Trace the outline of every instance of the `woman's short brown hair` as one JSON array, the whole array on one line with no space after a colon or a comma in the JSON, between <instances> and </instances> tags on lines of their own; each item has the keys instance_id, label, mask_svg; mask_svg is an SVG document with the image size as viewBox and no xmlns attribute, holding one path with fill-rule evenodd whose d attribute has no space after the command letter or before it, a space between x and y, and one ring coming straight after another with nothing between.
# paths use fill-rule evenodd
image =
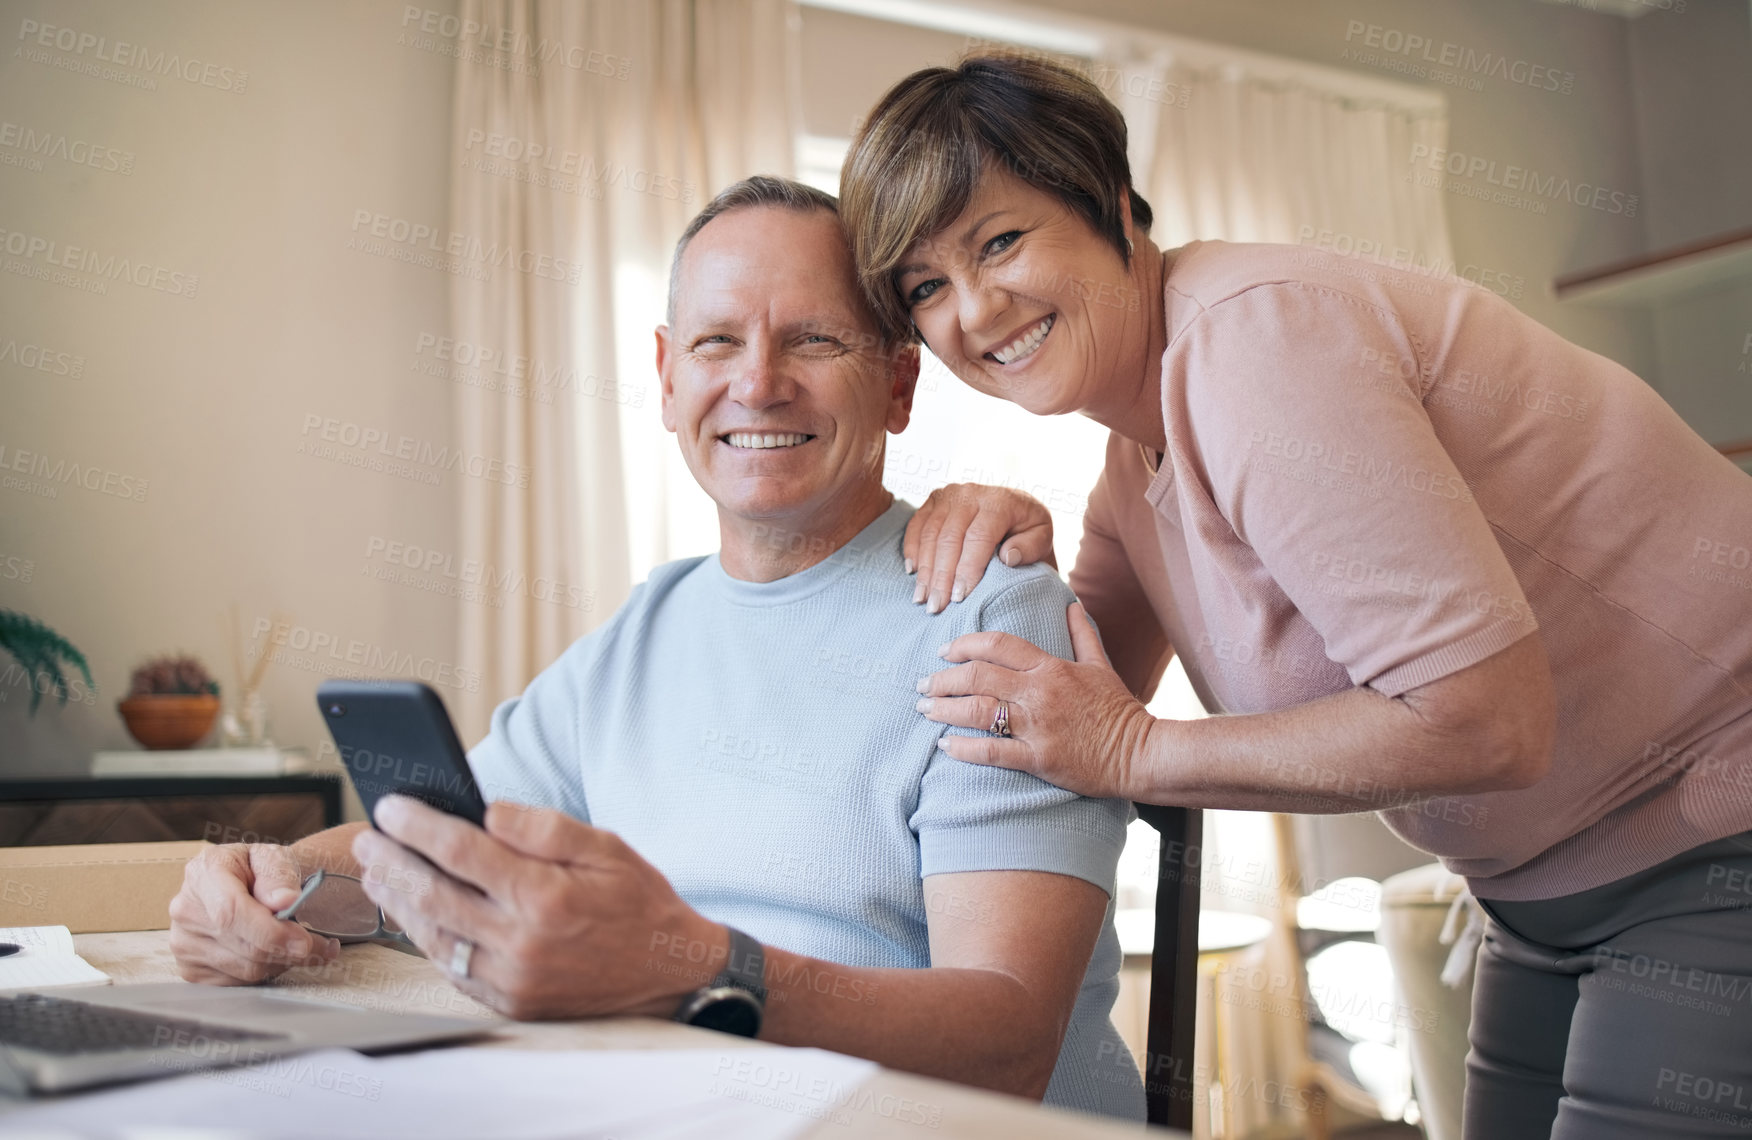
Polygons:
<instances>
[{"instance_id":1,"label":"woman's short brown hair","mask_svg":"<svg viewBox=\"0 0 1752 1140\"><path fill-rule=\"evenodd\" d=\"M1050 194L1086 220L1130 264L1121 200L1129 196L1133 225L1147 231L1153 216L1147 202L1132 189L1124 117L1093 82L1068 66L1029 56L984 53L963 59L955 68L930 67L904 78L881 99L853 142L841 172L841 212L851 239L861 286L883 322L905 330L911 323L891 277L915 242L943 230L966 208L987 169L1002 169Z\"/></svg>"}]
</instances>

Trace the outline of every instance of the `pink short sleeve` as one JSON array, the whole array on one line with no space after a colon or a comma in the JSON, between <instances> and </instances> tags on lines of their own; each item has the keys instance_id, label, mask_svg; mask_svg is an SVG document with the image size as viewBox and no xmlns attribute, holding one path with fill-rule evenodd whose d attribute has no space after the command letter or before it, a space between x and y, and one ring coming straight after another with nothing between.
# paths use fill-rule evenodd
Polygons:
<instances>
[{"instance_id":1,"label":"pink short sleeve","mask_svg":"<svg viewBox=\"0 0 1752 1140\"><path fill-rule=\"evenodd\" d=\"M1179 491L1190 543L1200 547L1212 585L1200 587L1244 622L1268 614L1277 591L1319 632L1330 658L1344 667L1353 682L1394 696L1467 667L1507 647L1537 628L1532 611L1486 517L1443 445L1422 403L1427 381L1416 348L1393 314L1341 292L1312 285L1277 283L1253 287L1210 307L1187 325L1165 354L1164 396L1172 450L1186 482Z\"/></svg>"}]
</instances>

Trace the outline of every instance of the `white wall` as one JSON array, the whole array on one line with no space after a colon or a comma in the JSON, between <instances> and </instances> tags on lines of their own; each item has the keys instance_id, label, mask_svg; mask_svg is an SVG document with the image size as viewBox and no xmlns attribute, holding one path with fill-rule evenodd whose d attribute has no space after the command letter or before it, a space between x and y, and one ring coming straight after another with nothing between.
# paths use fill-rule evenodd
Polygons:
<instances>
[{"instance_id":1,"label":"white wall","mask_svg":"<svg viewBox=\"0 0 1752 1140\"><path fill-rule=\"evenodd\" d=\"M441 273L347 248L359 209L441 226L446 222L452 61L402 37L404 5L383 0L212 3L199 0L7 0L0 4L0 249L0 463L13 481L0 489L0 605L45 619L91 658L99 694L26 718L27 689L0 685L0 773L82 771L93 748L132 746L114 709L133 666L148 655L186 648L204 659L228 689L235 685L221 617L235 603L247 628L281 610L313 635L434 666L454 658L455 603L360 575L374 537L452 549L456 472L429 472L436 486L301 453L308 416L329 417L440 446L451 442L450 383L412 371L418 337L447 327L447 278ZM270 667L266 689L280 742L314 748L325 739L311 693L333 657L306 651L302 660ZM50 260L89 255L142 265L143 286L112 279L102 295L16 271L53 272ZM58 139L126 152L128 170L109 171L25 151L15 128ZM114 494L25 472L38 458L110 472ZM27 345L52 351L49 373L18 363ZM188 67L194 81L141 70L138 47L149 65ZM40 47L30 22L63 28ZM73 275L81 284L101 280L101 265ZM32 237L56 244L29 254ZM421 0L448 11L454 0Z\"/></svg>"},{"instance_id":2,"label":"white wall","mask_svg":"<svg viewBox=\"0 0 1752 1140\"><path fill-rule=\"evenodd\" d=\"M1676 19L1635 21L1629 30L1638 130L1650 206L1647 222L1651 252L1752 226L1752 5L1742 0L1705 0ZM1671 300L1654 310L1658 387L1675 408L1704 436L1717 444L1752 439L1752 283Z\"/></svg>"}]
</instances>

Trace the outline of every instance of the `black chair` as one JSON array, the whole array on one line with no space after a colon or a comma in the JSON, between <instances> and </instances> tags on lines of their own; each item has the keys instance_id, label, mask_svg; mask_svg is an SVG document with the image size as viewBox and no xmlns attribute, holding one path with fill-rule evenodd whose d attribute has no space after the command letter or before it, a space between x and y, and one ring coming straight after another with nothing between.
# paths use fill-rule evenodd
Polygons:
<instances>
[{"instance_id":1,"label":"black chair","mask_svg":"<svg viewBox=\"0 0 1752 1140\"><path fill-rule=\"evenodd\" d=\"M1188 1130L1192 1128L1195 1089L1193 1060L1197 979L1200 870L1202 863L1202 813L1197 810L1137 804L1138 815L1161 835L1144 1077L1148 1122Z\"/></svg>"}]
</instances>

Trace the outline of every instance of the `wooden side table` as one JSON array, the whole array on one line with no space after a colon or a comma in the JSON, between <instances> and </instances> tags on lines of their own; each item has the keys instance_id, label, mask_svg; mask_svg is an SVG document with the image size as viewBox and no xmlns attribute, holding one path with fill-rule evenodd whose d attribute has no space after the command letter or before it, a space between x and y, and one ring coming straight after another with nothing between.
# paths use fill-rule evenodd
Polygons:
<instances>
[{"instance_id":1,"label":"wooden side table","mask_svg":"<svg viewBox=\"0 0 1752 1140\"><path fill-rule=\"evenodd\" d=\"M27 846L204 839L214 843L245 842L289 843L342 821L342 785L338 772L293 775L72 777L0 779L0 846Z\"/></svg>"}]
</instances>

